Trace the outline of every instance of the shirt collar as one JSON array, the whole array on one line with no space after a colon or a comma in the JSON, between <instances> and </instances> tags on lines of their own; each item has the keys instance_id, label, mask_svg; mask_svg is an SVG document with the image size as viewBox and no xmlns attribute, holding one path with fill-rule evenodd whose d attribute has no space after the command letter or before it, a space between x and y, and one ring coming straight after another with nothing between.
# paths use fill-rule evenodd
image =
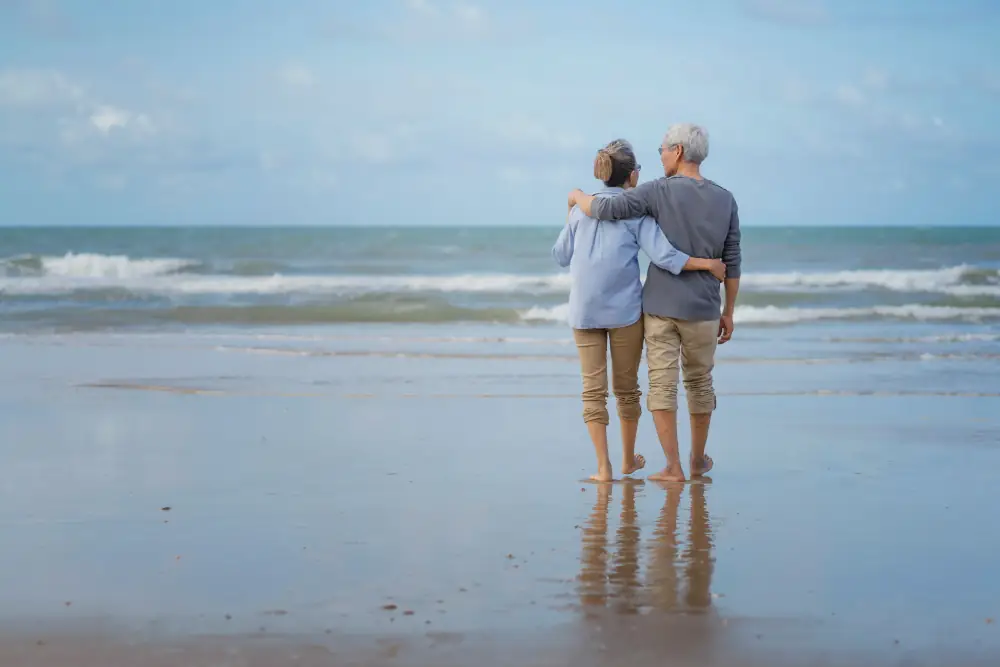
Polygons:
<instances>
[{"instance_id":1,"label":"shirt collar","mask_svg":"<svg viewBox=\"0 0 1000 667\"><path fill-rule=\"evenodd\" d=\"M619 194L625 192L624 188L620 187L608 187L606 186L599 190L594 194Z\"/></svg>"}]
</instances>

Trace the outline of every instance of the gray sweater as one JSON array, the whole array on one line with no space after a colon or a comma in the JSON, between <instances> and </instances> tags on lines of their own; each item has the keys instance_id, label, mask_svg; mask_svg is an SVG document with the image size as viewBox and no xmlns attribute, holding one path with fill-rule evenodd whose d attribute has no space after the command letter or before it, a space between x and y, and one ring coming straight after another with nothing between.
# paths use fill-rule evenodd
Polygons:
<instances>
[{"instance_id":1,"label":"gray sweater","mask_svg":"<svg viewBox=\"0 0 1000 667\"><path fill-rule=\"evenodd\" d=\"M645 183L620 195L595 199L591 205L592 217L605 220L621 220L649 215L653 217L671 244L679 250L693 257L722 259L727 266L727 278L739 278L741 274L741 239L737 204L731 193L710 180L698 180L682 176L674 176ZM691 271L675 275L650 264L643 293L643 311L648 314L685 320L702 321L719 319L721 311L720 282L707 271Z\"/></svg>"}]
</instances>

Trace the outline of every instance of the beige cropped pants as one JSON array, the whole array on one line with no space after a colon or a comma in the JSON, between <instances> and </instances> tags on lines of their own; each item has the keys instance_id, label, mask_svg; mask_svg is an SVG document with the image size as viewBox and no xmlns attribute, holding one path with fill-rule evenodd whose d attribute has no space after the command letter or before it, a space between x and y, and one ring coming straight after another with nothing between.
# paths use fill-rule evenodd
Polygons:
<instances>
[{"instance_id":1,"label":"beige cropped pants","mask_svg":"<svg viewBox=\"0 0 1000 667\"><path fill-rule=\"evenodd\" d=\"M684 382L690 414L708 414L714 412L717 403L713 383L714 364L719 332L719 321L695 321L671 319L644 314L649 384L647 406L650 411L677 411L677 397L680 369L683 368Z\"/></svg>"},{"instance_id":2,"label":"beige cropped pants","mask_svg":"<svg viewBox=\"0 0 1000 667\"><path fill-rule=\"evenodd\" d=\"M621 420L637 421L641 415L640 391L638 381L638 373L643 347L644 324L642 318L630 326L613 329L574 329L574 336L580 358L583 382L583 417L585 422L609 423L609 414L606 406L608 394L607 361L607 351L610 343L612 370L612 386L616 398L618 414Z\"/></svg>"}]
</instances>

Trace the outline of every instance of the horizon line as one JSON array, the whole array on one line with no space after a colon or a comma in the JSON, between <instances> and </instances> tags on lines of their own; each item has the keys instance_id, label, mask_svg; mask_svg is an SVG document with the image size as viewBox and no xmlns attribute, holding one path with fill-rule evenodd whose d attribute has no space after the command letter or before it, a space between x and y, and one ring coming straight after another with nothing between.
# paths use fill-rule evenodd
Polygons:
<instances>
[{"instance_id":1,"label":"horizon line","mask_svg":"<svg viewBox=\"0 0 1000 667\"><path fill-rule=\"evenodd\" d=\"M473 224L433 223L402 225L375 223L265 223L242 222L238 223L157 223L147 224L125 223L103 223L99 224L79 223L14 224L0 223L0 230L53 229L189 229L195 228L218 229L418 229L557 229L563 226L550 223L522 224ZM927 224L897 223L839 223L835 224L753 223L743 223L740 228L771 229L978 229L1000 229L1000 223L964 223L960 224L938 223Z\"/></svg>"}]
</instances>

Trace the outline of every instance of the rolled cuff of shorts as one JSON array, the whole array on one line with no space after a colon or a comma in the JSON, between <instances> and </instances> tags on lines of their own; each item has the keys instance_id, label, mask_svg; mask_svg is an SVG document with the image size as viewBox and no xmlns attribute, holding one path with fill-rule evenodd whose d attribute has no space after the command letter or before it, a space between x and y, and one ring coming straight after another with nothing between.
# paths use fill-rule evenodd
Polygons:
<instances>
[{"instance_id":1,"label":"rolled cuff of shorts","mask_svg":"<svg viewBox=\"0 0 1000 667\"><path fill-rule=\"evenodd\" d=\"M610 420L608 411L605 405L594 405L584 404L583 419L585 423L597 422L604 425L608 425Z\"/></svg>"},{"instance_id":2,"label":"rolled cuff of shorts","mask_svg":"<svg viewBox=\"0 0 1000 667\"><path fill-rule=\"evenodd\" d=\"M671 394L667 392L656 392L650 391L647 397L647 408L650 412L659 411L663 411L676 412L678 407L676 393Z\"/></svg>"},{"instance_id":3,"label":"rolled cuff of shorts","mask_svg":"<svg viewBox=\"0 0 1000 667\"><path fill-rule=\"evenodd\" d=\"M714 389L711 367L709 366L704 371L699 373L694 377L685 378L684 382L690 414L711 414L716 408L716 395Z\"/></svg>"},{"instance_id":4,"label":"rolled cuff of shorts","mask_svg":"<svg viewBox=\"0 0 1000 667\"><path fill-rule=\"evenodd\" d=\"M706 414L711 414L717 409L717 400L714 394L710 396L693 396L688 394L688 405L689 413L693 415Z\"/></svg>"},{"instance_id":5,"label":"rolled cuff of shorts","mask_svg":"<svg viewBox=\"0 0 1000 667\"><path fill-rule=\"evenodd\" d=\"M621 399L617 399L617 412L620 419L627 421L638 421L642 413L641 404L638 396L634 397L636 398L625 401Z\"/></svg>"}]
</instances>

